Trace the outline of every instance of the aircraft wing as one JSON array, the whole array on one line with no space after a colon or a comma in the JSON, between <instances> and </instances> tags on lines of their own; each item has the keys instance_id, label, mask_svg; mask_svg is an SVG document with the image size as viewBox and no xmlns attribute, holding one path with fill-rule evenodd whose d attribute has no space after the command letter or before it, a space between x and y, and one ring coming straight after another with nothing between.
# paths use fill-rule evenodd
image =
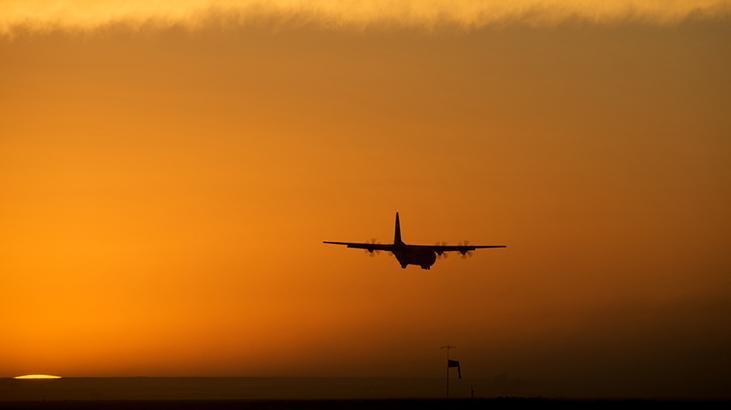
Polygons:
<instances>
[{"instance_id":1,"label":"aircraft wing","mask_svg":"<svg viewBox=\"0 0 731 410\"><path fill-rule=\"evenodd\" d=\"M464 253L472 251L479 249L494 248L505 248L505 245L436 245L432 246L427 246L432 249L439 254L446 252L457 252Z\"/></svg>"},{"instance_id":2,"label":"aircraft wing","mask_svg":"<svg viewBox=\"0 0 731 410\"><path fill-rule=\"evenodd\" d=\"M364 243L339 242L330 241L324 241L323 243L327 244L344 245L349 248L364 249L370 251L392 251L394 245L388 244Z\"/></svg>"}]
</instances>

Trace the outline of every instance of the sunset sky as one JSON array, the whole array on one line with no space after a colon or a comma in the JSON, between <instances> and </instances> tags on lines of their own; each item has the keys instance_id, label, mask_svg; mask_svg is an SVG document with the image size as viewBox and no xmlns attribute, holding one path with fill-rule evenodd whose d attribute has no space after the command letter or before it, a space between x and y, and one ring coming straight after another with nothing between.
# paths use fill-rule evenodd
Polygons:
<instances>
[{"instance_id":1,"label":"sunset sky","mask_svg":"<svg viewBox=\"0 0 731 410\"><path fill-rule=\"evenodd\" d=\"M731 380L731 2L720 0L352 1L182 1L0 0L0 378L40 372L68 376L442 376L443 343L453 344L467 376L481 378L509 375L545 395L632 395L729 396ZM465 261L455 254L427 271L412 266L403 271L393 257L322 245L323 240L390 242L398 209L406 242L432 244L440 241L508 244L508 249L486 250Z\"/></svg>"}]
</instances>

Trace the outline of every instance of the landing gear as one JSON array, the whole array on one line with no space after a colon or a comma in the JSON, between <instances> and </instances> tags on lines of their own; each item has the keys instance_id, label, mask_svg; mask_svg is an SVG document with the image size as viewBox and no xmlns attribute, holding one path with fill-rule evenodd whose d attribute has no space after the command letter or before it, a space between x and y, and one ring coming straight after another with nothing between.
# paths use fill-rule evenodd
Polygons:
<instances>
[{"instance_id":1,"label":"landing gear","mask_svg":"<svg viewBox=\"0 0 731 410\"><path fill-rule=\"evenodd\" d=\"M430 269L430 265L421 265L421 268L424 270L428 270Z\"/></svg>"},{"instance_id":2,"label":"landing gear","mask_svg":"<svg viewBox=\"0 0 731 410\"><path fill-rule=\"evenodd\" d=\"M401 264L401 268L404 269L408 268L407 267L407 264Z\"/></svg>"}]
</instances>

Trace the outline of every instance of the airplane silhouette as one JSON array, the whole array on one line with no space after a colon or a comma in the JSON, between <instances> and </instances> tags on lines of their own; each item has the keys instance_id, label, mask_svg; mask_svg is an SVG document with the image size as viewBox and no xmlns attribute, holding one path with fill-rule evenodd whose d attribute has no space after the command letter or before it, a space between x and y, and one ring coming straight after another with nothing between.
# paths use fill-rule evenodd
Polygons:
<instances>
[{"instance_id":1,"label":"airplane silhouette","mask_svg":"<svg viewBox=\"0 0 731 410\"><path fill-rule=\"evenodd\" d=\"M428 270L436 262L437 256L442 256L446 257L446 252L459 252L463 257L471 255L471 252L477 249L490 248L505 248L505 245L470 245L466 243L459 245L448 245L444 244L432 245L410 245L402 242L399 215L397 211L396 216L394 240L393 244L362 243L323 241L323 243L328 244L345 245L349 248L363 249L372 255L376 252L381 251L391 252L396 258L403 269L410 265L418 265L423 269Z\"/></svg>"}]
</instances>

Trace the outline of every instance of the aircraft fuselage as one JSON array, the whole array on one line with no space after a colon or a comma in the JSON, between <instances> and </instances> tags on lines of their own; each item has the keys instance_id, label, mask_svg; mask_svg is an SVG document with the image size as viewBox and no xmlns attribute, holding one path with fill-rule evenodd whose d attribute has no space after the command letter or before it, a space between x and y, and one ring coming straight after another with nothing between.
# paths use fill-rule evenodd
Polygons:
<instances>
[{"instance_id":1,"label":"aircraft fuselage","mask_svg":"<svg viewBox=\"0 0 731 410\"><path fill-rule=\"evenodd\" d=\"M404 270L409 265L417 265L424 269L428 269L436 262L437 256L436 252L428 247L418 246L419 245L413 246L403 244L395 246L392 252Z\"/></svg>"}]
</instances>

